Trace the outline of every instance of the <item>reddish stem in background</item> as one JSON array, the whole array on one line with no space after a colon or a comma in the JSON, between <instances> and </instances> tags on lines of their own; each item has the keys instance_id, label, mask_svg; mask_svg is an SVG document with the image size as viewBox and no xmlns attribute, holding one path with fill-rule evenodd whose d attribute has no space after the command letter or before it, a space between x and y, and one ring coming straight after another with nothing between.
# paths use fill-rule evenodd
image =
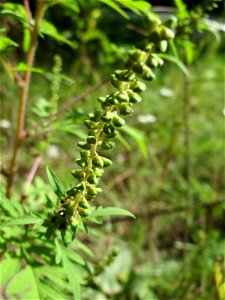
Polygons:
<instances>
[{"instance_id":1,"label":"reddish stem in background","mask_svg":"<svg viewBox=\"0 0 225 300\"><path fill-rule=\"evenodd\" d=\"M29 0L24 0L24 7L26 11L28 22L30 23L32 19L32 16L29 3ZM30 26L30 31L33 32L33 28L31 27Z\"/></svg>"},{"instance_id":2,"label":"reddish stem in background","mask_svg":"<svg viewBox=\"0 0 225 300\"><path fill-rule=\"evenodd\" d=\"M10 199L14 177L17 167L17 163L19 156L19 152L23 136L27 102L31 76L31 71L24 71L23 81L24 79L24 84L21 88L21 92L19 102L18 118L17 123L17 128L16 135L14 140L14 144L13 153L9 170L9 174L7 184L6 196ZM35 16L35 22L33 31L31 35L31 41L29 50L26 57L26 63L28 67L32 67L36 51L37 46L38 34L38 29L44 14L46 4L45 0L41 1L38 1L38 5Z\"/></svg>"}]
</instances>

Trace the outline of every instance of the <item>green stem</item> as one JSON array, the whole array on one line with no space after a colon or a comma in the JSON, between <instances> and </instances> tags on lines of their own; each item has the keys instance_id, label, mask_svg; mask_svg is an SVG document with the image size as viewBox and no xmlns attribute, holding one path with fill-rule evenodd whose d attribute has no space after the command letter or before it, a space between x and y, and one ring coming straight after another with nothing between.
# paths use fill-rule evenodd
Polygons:
<instances>
[{"instance_id":1,"label":"green stem","mask_svg":"<svg viewBox=\"0 0 225 300\"><path fill-rule=\"evenodd\" d=\"M37 47L38 35L38 30L45 11L46 5L46 1L44 0L42 1L38 1L38 5L35 17L34 29L31 35L31 42L29 50L26 57L26 64L29 70L25 71L23 78L24 83L21 89L21 92L19 102L18 116L17 125L16 135L15 135L13 152L9 170L9 174L7 184L6 197L10 198L15 174L17 167L18 158L19 158L20 149L23 137L27 103L30 84L31 77L31 73L30 68L32 67Z\"/></svg>"}]
</instances>

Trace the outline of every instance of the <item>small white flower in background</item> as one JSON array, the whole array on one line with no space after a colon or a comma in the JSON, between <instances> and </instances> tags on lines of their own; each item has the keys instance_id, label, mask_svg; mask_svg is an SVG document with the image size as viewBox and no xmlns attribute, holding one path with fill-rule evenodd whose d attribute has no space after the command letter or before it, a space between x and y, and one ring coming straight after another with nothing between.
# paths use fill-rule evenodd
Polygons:
<instances>
[{"instance_id":1,"label":"small white flower in background","mask_svg":"<svg viewBox=\"0 0 225 300\"><path fill-rule=\"evenodd\" d=\"M11 122L5 119L1 119L3 120L0 120L0 127L3 128L7 129L11 128L11 124L12 126Z\"/></svg>"},{"instance_id":2,"label":"small white flower in background","mask_svg":"<svg viewBox=\"0 0 225 300\"><path fill-rule=\"evenodd\" d=\"M54 145L52 145L47 149L47 153L46 153L48 157L53 158L57 158L61 155L60 154L58 146Z\"/></svg>"},{"instance_id":3,"label":"small white flower in background","mask_svg":"<svg viewBox=\"0 0 225 300\"><path fill-rule=\"evenodd\" d=\"M165 97L171 98L174 94L174 93L171 89L164 87L160 89L160 95L161 95Z\"/></svg>"},{"instance_id":4,"label":"small white flower in background","mask_svg":"<svg viewBox=\"0 0 225 300\"><path fill-rule=\"evenodd\" d=\"M146 123L144 124L149 123L155 123L157 119L156 116L155 116L151 114L147 114L145 115L139 115L137 118L137 120L141 123Z\"/></svg>"},{"instance_id":5,"label":"small white flower in background","mask_svg":"<svg viewBox=\"0 0 225 300\"><path fill-rule=\"evenodd\" d=\"M225 107L222 111L222 113L225 117Z\"/></svg>"}]
</instances>

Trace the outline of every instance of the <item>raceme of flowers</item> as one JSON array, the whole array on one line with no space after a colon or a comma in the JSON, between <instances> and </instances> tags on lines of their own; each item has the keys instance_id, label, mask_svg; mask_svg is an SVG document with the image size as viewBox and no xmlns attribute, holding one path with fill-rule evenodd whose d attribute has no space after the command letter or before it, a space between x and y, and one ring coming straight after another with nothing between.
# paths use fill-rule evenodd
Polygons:
<instances>
[{"instance_id":1,"label":"raceme of flowers","mask_svg":"<svg viewBox=\"0 0 225 300\"><path fill-rule=\"evenodd\" d=\"M176 19L172 17L163 22L153 15L149 15L146 19L146 27L148 36L139 47L128 52L129 58L127 64L129 66L122 70L117 70L111 76L111 83L117 89L112 94L98 98L101 108L94 112L88 114L88 118L83 122L88 129L88 134L86 140L78 142L80 149L80 158L76 159L77 168L71 172L76 180L75 186L71 189L67 191L65 197L62 197L53 214L49 218L47 226L56 229L63 231L69 227L73 229L86 217L89 215L89 210L90 202L102 191L98 184L100 178L106 168L112 165L112 161L105 155L106 151L113 149L116 146L113 140L118 133L118 129L125 124L125 118L133 113L133 108L135 104L141 102L141 92L146 91L146 84L139 79L150 81L156 77L152 70L163 66L163 61L157 54L167 50L168 41L174 38L174 33L172 29L176 27Z\"/></svg>"}]
</instances>

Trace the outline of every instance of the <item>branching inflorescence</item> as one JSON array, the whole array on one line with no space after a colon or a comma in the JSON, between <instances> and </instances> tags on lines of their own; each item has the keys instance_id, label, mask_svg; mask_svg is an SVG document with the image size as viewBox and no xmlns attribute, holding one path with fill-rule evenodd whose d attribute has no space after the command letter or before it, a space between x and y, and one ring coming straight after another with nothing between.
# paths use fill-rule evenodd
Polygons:
<instances>
[{"instance_id":1,"label":"branching inflorescence","mask_svg":"<svg viewBox=\"0 0 225 300\"><path fill-rule=\"evenodd\" d=\"M173 29L176 25L176 20L172 17L162 22L156 17L151 14L146 19L147 31L148 37L143 41L139 47L128 52L129 57L128 62L129 67L122 70L116 70L111 77L111 83L117 90L111 94L104 97L98 97L101 107L101 109L89 114L88 119L84 121L85 126L89 129L87 139L78 143L78 145L81 149L80 154L80 158L75 161L79 167L71 172L76 179L78 183L71 189L67 191L65 197L62 197L55 211L48 221L48 227L64 231L69 225L74 229L86 217L89 215L89 204L101 190L98 186L99 179L103 173L105 168L111 166L112 162L109 158L105 157L105 151L113 149L115 145L113 139L118 133L117 129L121 127L125 124L124 118L128 115L132 114L134 104L141 101L141 97L139 94L145 90L147 86L138 78L149 81L153 80L155 76L152 70L163 66L163 61L157 54L166 51L169 40L173 39L174 35Z\"/></svg>"}]
</instances>

